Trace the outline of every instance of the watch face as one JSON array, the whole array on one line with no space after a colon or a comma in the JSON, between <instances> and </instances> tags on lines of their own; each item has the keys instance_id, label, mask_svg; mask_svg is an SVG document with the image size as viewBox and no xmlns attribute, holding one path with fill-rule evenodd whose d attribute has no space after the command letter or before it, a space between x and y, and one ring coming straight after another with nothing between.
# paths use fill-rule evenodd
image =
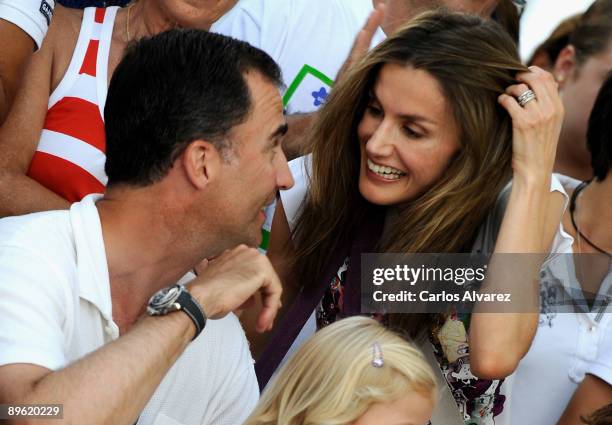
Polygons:
<instances>
[{"instance_id":1,"label":"watch face","mask_svg":"<svg viewBox=\"0 0 612 425\"><path fill-rule=\"evenodd\" d=\"M179 285L175 285L170 287L160 290L151 297L147 310L149 314L154 315L165 314L176 309L175 303L179 296L182 291L182 289Z\"/></svg>"}]
</instances>

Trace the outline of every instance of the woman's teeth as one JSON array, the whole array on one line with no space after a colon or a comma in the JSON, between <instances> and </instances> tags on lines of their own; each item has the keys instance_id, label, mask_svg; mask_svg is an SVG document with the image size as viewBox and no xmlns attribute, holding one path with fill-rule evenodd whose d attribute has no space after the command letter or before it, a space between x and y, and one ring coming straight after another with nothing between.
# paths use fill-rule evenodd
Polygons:
<instances>
[{"instance_id":1,"label":"woman's teeth","mask_svg":"<svg viewBox=\"0 0 612 425\"><path fill-rule=\"evenodd\" d=\"M399 170L391 167L378 165L369 159L367 159L367 165L369 170L386 179L391 180L396 180L406 174Z\"/></svg>"}]
</instances>

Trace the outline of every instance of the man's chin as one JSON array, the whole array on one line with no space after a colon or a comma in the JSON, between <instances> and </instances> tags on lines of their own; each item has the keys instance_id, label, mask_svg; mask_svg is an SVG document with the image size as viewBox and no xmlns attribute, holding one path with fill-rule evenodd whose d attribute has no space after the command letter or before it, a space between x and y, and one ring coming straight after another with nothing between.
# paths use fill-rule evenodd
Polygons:
<instances>
[{"instance_id":1,"label":"man's chin","mask_svg":"<svg viewBox=\"0 0 612 425\"><path fill-rule=\"evenodd\" d=\"M233 239L233 242L229 242L228 246L224 249L232 249L240 245L245 245L252 248L259 248L262 241L262 237L261 232L256 235L254 234L250 235L242 234L240 238Z\"/></svg>"},{"instance_id":2,"label":"man's chin","mask_svg":"<svg viewBox=\"0 0 612 425\"><path fill-rule=\"evenodd\" d=\"M260 228L258 228L257 231L252 232L249 236L249 237L244 239L242 243L250 247L257 248L262 244L263 240L263 230Z\"/></svg>"},{"instance_id":3,"label":"man's chin","mask_svg":"<svg viewBox=\"0 0 612 425\"><path fill-rule=\"evenodd\" d=\"M255 248L259 248L263 241L263 230L261 226L260 227L258 222L257 224L252 224L249 226L244 227L245 231L239 235L233 235L237 238L232 238L234 244L232 247L240 245L244 245Z\"/></svg>"},{"instance_id":4,"label":"man's chin","mask_svg":"<svg viewBox=\"0 0 612 425\"><path fill-rule=\"evenodd\" d=\"M263 236L262 234L263 230L262 231L261 229L256 238L255 236L252 242L254 243L248 245L257 248L261 247L261 245L263 241Z\"/></svg>"}]
</instances>

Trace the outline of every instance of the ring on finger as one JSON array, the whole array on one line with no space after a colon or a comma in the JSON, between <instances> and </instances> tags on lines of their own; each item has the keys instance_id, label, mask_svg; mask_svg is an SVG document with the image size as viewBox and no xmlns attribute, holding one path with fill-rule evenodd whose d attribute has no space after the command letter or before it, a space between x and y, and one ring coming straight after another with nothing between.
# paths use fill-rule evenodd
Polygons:
<instances>
[{"instance_id":1,"label":"ring on finger","mask_svg":"<svg viewBox=\"0 0 612 425\"><path fill-rule=\"evenodd\" d=\"M535 99L536 99L536 97L535 93L531 90L527 90L519 96L518 96L517 100L520 106L523 107L529 102Z\"/></svg>"}]
</instances>

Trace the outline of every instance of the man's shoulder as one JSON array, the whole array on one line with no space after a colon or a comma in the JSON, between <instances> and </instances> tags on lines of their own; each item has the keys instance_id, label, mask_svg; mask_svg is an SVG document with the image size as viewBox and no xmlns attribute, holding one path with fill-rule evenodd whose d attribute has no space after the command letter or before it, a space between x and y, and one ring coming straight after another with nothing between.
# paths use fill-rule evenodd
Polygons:
<instances>
[{"instance_id":1,"label":"man's shoulder","mask_svg":"<svg viewBox=\"0 0 612 425\"><path fill-rule=\"evenodd\" d=\"M29 363L53 370L66 366L68 350L64 343L70 339L77 306L77 292L74 287L77 262L72 233L69 211L52 211L7 218L0 220L0 318L0 349L3 353L0 364Z\"/></svg>"},{"instance_id":2,"label":"man's shoulder","mask_svg":"<svg viewBox=\"0 0 612 425\"><path fill-rule=\"evenodd\" d=\"M72 229L68 210L42 212L0 219L0 251L11 248L19 249L48 257L54 257L61 256L74 251Z\"/></svg>"}]
</instances>

